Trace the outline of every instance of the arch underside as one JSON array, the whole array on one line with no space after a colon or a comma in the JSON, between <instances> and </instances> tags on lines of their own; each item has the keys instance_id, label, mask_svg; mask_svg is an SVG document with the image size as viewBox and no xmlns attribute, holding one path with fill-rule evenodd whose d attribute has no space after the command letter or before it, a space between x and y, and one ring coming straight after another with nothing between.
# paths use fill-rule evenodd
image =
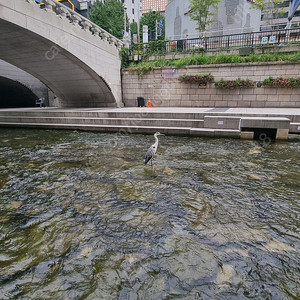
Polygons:
<instances>
[{"instance_id":1,"label":"arch underside","mask_svg":"<svg viewBox=\"0 0 300 300\"><path fill-rule=\"evenodd\" d=\"M12 64L34 76L51 89L59 99L62 107L107 107L116 105L116 101L111 90L105 80L80 60L69 52L43 37L24 28L4 20L0 18L0 58Z\"/></svg>"},{"instance_id":2,"label":"arch underside","mask_svg":"<svg viewBox=\"0 0 300 300\"><path fill-rule=\"evenodd\" d=\"M2 76L0 76L0 89L1 93L0 102L0 108L24 107L31 107L35 106L36 101L38 98L29 88L19 82L13 80Z\"/></svg>"}]
</instances>

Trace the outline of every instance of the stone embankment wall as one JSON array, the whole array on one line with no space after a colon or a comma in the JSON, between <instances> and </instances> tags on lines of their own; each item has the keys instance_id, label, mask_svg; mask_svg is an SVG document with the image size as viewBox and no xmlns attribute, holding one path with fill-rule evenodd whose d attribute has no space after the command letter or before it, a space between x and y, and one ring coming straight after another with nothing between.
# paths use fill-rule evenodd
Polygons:
<instances>
[{"instance_id":1,"label":"stone embankment wall","mask_svg":"<svg viewBox=\"0 0 300 300\"><path fill-rule=\"evenodd\" d=\"M248 78L256 82L261 82L270 76L275 77L300 77L300 63L278 62L280 63L250 63L195 66L188 66L180 68L156 68L143 75L139 80L137 73L127 70L123 70L122 75L122 80L123 100L125 107L137 106L137 97L151 98L153 106L170 107L254 107L300 107L300 88L268 88L260 87L232 90L216 89L213 83L208 84L206 89L200 89L197 84L189 84L183 83L178 80L178 76L186 74L206 74L210 73L214 76L214 80L218 81L222 78L226 80L241 78L244 79Z\"/></svg>"}]
</instances>

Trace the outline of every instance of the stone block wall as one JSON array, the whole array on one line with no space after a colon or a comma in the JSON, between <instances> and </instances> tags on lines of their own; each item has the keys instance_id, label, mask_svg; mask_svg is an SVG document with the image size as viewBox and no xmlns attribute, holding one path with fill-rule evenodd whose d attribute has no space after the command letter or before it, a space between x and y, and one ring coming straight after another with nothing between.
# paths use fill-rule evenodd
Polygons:
<instances>
[{"instance_id":1,"label":"stone block wall","mask_svg":"<svg viewBox=\"0 0 300 300\"><path fill-rule=\"evenodd\" d=\"M230 90L224 90L216 89L213 83L208 84L207 89L200 89L197 84L189 84L183 83L178 80L178 76L186 74L194 75L211 73L217 82L222 78L226 80L241 78L244 79L248 78L256 82L262 81L270 76L275 77L300 77L300 63L279 62L281 63L253 63L212 65L198 66L188 66L181 68L156 68L144 75L139 79L137 73L127 70L122 70L122 82L123 100L125 107L137 106L137 97L151 98L152 106L169 107L255 107L300 107L300 88L271 88L257 87L253 88Z\"/></svg>"}]
</instances>

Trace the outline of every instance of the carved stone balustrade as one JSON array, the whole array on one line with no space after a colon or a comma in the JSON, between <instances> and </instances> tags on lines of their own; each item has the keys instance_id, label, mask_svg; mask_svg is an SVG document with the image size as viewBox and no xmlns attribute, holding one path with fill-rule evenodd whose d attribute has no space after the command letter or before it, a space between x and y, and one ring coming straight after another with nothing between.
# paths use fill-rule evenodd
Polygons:
<instances>
[{"instance_id":1,"label":"carved stone balustrade","mask_svg":"<svg viewBox=\"0 0 300 300\"><path fill-rule=\"evenodd\" d=\"M100 38L105 41L119 49L125 46L123 42L107 32L103 29L84 17L79 14L58 1L54 0L44 0L45 8L46 11L58 14L61 18L65 18L69 20L75 26L80 26L83 31L88 32L98 38ZM29 3L36 4L35 0L24 0Z\"/></svg>"}]
</instances>

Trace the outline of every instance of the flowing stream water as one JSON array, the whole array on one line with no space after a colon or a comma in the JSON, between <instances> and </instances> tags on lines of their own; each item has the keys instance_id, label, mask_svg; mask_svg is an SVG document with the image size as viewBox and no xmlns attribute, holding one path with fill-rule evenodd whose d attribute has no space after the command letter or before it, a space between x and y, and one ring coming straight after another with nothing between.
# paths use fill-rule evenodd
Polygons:
<instances>
[{"instance_id":1,"label":"flowing stream water","mask_svg":"<svg viewBox=\"0 0 300 300\"><path fill-rule=\"evenodd\" d=\"M161 137L157 155L152 167L144 165L143 160L147 149L155 141L152 135L128 135L70 131L11 129L0 129L0 299L139 299L143 300L158 299L300 299L300 238L299 234L300 214L300 143L296 141L275 142L267 145L254 141L167 136Z\"/></svg>"}]
</instances>

